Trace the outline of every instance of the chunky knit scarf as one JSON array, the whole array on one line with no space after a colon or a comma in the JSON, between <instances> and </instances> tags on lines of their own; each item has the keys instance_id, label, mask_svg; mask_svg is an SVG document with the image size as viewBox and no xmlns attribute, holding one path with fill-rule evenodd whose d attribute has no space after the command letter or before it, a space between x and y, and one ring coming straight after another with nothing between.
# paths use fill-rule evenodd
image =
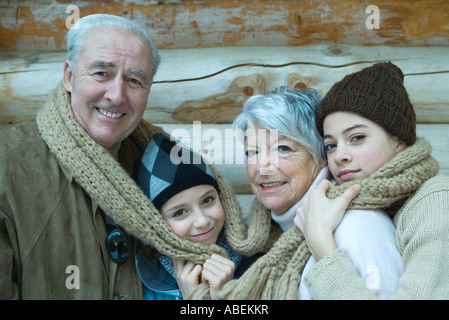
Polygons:
<instances>
[{"instance_id":1,"label":"chunky knit scarf","mask_svg":"<svg viewBox=\"0 0 449 320\"><path fill-rule=\"evenodd\" d=\"M174 258L185 258L201 264L214 252L226 256L226 251L217 245L206 246L181 239L172 232L159 213L129 175L111 155L88 135L75 119L70 104L70 97L61 83L50 95L46 105L38 112L37 123L41 135L62 166L68 170L77 182L115 222L125 228L129 233L158 250L161 254ZM277 224L272 225L269 211L257 200L253 203L248 229L246 228L232 187L219 171L212 166L220 188L220 197L225 213L225 234L228 244L238 253L249 256L264 248L269 252L257 260L239 279L230 281L219 294L222 299L296 299L301 272L310 255L302 234L296 226L283 234ZM362 190L358 198L363 199L361 204L354 200L352 207L372 208L384 207L408 195L418 188L420 184L438 171L436 161L429 158L431 149L426 140L418 140L415 149L411 146L393 159L393 165L388 164L366 181L361 182ZM143 149L153 134L162 130L142 120L130 137ZM209 297L209 290L207 284L201 284L189 298L196 299L205 299ZM345 190L345 184L332 189L332 196L339 194L338 189ZM415 155L419 156L417 160L413 160ZM376 199L371 205L371 198ZM391 188L395 184L399 188Z\"/></svg>"},{"instance_id":2,"label":"chunky knit scarf","mask_svg":"<svg viewBox=\"0 0 449 320\"><path fill-rule=\"evenodd\" d=\"M157 249L161 254L175 258L181 258L188 259L201 264L210 257L212 253L218 253L227 257L226 251L218 245L211 245L207 246L180 239L173 233L160 214L130 176L114 158L101 146L94 141L77 122L71 108L70 97L61 82L50 94L47 103L37 114L37 123L41 135L46 142L50 150L57 158L60 164L69 171L77 182L104 211L116 222L137 238ZM267 241L270 231L270 219L264 216L253 220L258 220L257 229L248 233L242 217L240 208L231 185L217 170L213 167L220 189L220 197L225 213L225 234L228 244L240 254L249 256L259 251ZM130 137L144 150L147 143L156 132L162 132L161 129L142 120Z\"/></svg>"},{"instance_id":3,"label":"chunky knit scarf","mask_svg":"<svg viewBox=\"0 0 449 320\"><path fill-rule=\"evenodd\" d=\"M245 273L240 279L232 281L225 285L218 295L224 299L297 299L300 275L310 254L306 247L303 235L298 228L293 227L283 234L267 254L257 260ZM417 190L424 182L437 174L439 169L438 162L430 156L431 146L425 139L421 138L414 144L398 154L376 172L366 179L357 182L362 186L359 194L349 205L349 209L398 209L395 204L404 200ZM327 196L333 198L342 194L353 182L348 182L331 189ZM256 199L252 210L268 213ZM192 297L198 297L202 296L196 291ZM391 214L397 212L392 210Z\"/></svg>"}]
</instances>

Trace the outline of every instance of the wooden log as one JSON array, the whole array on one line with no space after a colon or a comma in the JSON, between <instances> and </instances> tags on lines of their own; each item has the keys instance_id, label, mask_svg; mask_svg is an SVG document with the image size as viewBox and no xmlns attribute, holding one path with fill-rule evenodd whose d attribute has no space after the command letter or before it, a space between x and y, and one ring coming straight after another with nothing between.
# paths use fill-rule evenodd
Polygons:
<instances>
[{"instance_id":1,"label":"wooden log","mask_svg":"<svg viewBox=\"0 0 449 320\"><path fill-rule=\"evenodd\" d=\"M377 61L390 60L397 64L405 74L404 82L416 111L418 123L449 123L449 94L447 88L449 81L449 47L400 47L378 46L373 47L355 46L326 46L319 45L299 47L238 47L171 50L161 50L162 63L154 81L145 113L146 118L159 123L191 123L193 119L212 123L228 123L232 120L251 90L255 93L285 85L312 87L325 94L333 84L341 79L347 74L357 71ZM0 59L0 124L17 123L33 117L46 99L48 94L62 79L62 68L66 53L2 53ZM199 105L207 111L207 118L203 114L194 119L190 112L185 112L187 107ZM263 86L255 86L253 77L256 73L265 79ZM232 87L239 78L238 90L233 94ZM244 93L245 87L252 88Z\"/></svg>"},{"instance_id":2,"label":"wooden log","mask_svg":"<svg viewBox=\"0 0 449 320\"><path fill-rule=\"evenodd\" d=\"M187 123L195 121L199 119L204 122L211 123L231 123L241 111L241 107L247 99L253 95L262 94L266 92L265 87L265 78L258 73L253 75L238 77L232 81L228 90L221 94L210 97L200 101L187 101L173 111L173 118L177 121Z\"/></svg>"},{"instance_id":3,"label":"wooden log","mask_svg":"<svg viewBox=\"0 0 449 320\"><path fill-rule=\"evenodd\" d=\"M260 0L245 0L201 1L189 0L143 1L127 0L108 2L102 0L78 1L74 10L68 2L53 0L23 1L9 1L0 7L0 51L59 51L65 48L64 35L77 18L96 13L106 13L119 15L135 21L145 28L158 44L161 49L172 49L206 47L274 45L272 46L298 46L321 43L325 41L340 44L363 45L449 45L449 3L445 0L417 0L413 1L393 0L378 1L373 3L354 0L339 1L333 0L315 0L309 1L287 0L276 1ZM377 11L367 8L371 4L376 5Z\"/></svg>"},{"instance_id":4,"label":"wooden log","mask_svg":"<svg viewBox=\"0 0 449 320\"><path fill-rule=\"evenodd\" d=\"M202 128L220 130L224 140L222 148L211 149L216 145L204 142L208 148L198 150L214 156L221 152L222 156L237 151L235 145L226 151L225 129L230 129L229 124L239 112L238 102L242 102L251 94L273 89L282 85L301 87L313 87L324 94L333 84L347 74L361 69L376 61L391 60L402 68L405 74L405 84L417 113L418 129L434 146L433 156L441 163L441 172L449 173L449 95L447 89L449 78L449 47L374 47L352 46L306 46L302 47L242 47L175 50L161 50L162 64L152 89L144 119L172 130L190 128L194 120L202 121L202 126L212 123ZM62 78L62 68L66 53L10 53L1 55L0 68L0 129L33 118L46 99L48 94ZM249 193L243 162L228 164L224 160L218 166L232 182L237 192L243 194ZM190 105L206 109L209 113L208 117L198 116L191 117L185 110ZM214 110L220 112L217 117L210 113ZM226 97L226 103L221 103L219 97ZM216 123L229 123L227 128Z\"/></svg>"}]
</instances>

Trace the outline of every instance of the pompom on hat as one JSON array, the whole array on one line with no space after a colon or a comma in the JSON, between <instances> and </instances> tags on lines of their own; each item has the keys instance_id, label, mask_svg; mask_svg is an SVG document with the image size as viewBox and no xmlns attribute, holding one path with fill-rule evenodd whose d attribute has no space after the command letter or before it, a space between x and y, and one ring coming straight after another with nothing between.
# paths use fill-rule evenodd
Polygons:
<instances>
[{"instance_id":1,"label":"pompom on hat","mask_svg":"<svg viewBox=\"0 0 449 320\"><path fill-rule=\"evenodd\" d=\"M400 68L390 62L384 62L375 64L358 72L348 75L338 82L334 84L330 90L322 100L318 106L317 111L317 128L323 136L323 123L326 116L332 112L341 111L345 111L357 113L371 120L383 127L391 134L400 138L409 146L414 144L416 140L416 118L415 113L407 92L403 84L404 76Z\"/></svg>"},{"instance_id":2,"label":"pompom on hat","mask_svg":"<svg viewBox=\"0 0 449 320\"><path fill-rule=\"evenodd\" d=\"M172 140L167 136L161 133L157 133L152 138L147 145L138 167L137 180L138 184L153 203L158 210L173 196L183 191L192 187L205 184L214 186L219 192L219 188L214 174L211 168L200 155L178 142Z\"/></svg>"}]
</instances>

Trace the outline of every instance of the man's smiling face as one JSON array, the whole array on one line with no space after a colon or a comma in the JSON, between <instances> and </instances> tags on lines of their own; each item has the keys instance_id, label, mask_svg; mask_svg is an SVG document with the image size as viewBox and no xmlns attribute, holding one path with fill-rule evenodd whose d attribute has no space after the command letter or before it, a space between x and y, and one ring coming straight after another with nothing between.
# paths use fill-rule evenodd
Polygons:
<instances>
[{"instance_id":1,"label":"man's smiling face","mask_svg":"<svg viewBox=\"0 0 449 320\"><path fill-rule=\"evenodd\" d=\"M64 86L71 95L71 101L72 109L76 119L89 135L98 143L107 149L111 149L126 138L136 127L142 118L146 105L152 82L152 59L150 47L136 35L113 30L100 30L93 30L85 39L85 48L80 55L74 71L66 62L64 68Z\"/></svg>"}]
</instances>

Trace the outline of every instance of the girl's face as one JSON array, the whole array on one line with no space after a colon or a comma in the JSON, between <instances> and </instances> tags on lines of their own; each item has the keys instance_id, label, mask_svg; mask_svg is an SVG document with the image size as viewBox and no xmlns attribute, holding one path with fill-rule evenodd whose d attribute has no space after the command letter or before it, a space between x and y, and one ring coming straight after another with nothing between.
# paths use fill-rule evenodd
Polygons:
<instances>
[{"instance_id":1,"label":"girl's face","mask_svg":"<svg viewBox=\"0 0 449 320\"><path fill-rule=\"evenodd\" d=\"M348 181L363 179L368 177L391 159L396 154L405 149L406 145L396 137L391 135L382 127L376 123L356 113L343 111L338 111L327 115L323 123L324 139L324 143L327 154L328 166L331 173L339 184Z\"/></svg>"},{"instance_id":2,"label":"girl's face","mask_svg":"<svg viewBox=\"0 0 449 320\"><path fill-rule=\"evenodd\" d=\"M160 211L163 217L175 234L179 237L186 240L207 245L211 244L215 244L224 225L224 212L216 189L210 185L199 185L185 190L177 194L171 198L161 207Z\"/></svg>"}]
</instances>

